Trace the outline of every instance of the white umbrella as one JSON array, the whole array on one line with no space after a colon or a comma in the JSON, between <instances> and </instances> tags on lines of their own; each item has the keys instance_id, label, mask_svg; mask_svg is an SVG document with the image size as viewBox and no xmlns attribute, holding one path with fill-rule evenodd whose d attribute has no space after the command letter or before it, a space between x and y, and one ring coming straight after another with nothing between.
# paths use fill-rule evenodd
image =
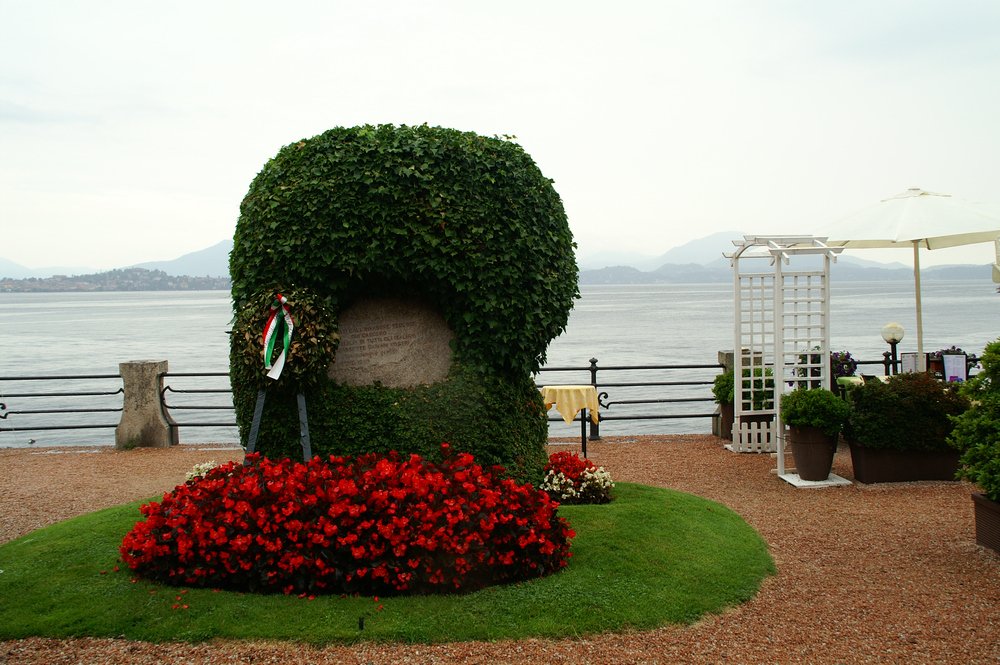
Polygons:
<instances>
[{"instance_id":1,"label":"white umbrella","mask_svg":"<svg viewBox=\"0 0 1000 665\"><path fill-rule=\"evenodd\" d=\"M997 258L993 268L993 282L1000 282L1000 209L955 198L949 195L930 192L917 188L911 189L861 210L834 223L818 235L826 235L828 245L849 248L878 248L901 247L913 248L918 353L923 354L923 344L919 252L922 247L930 250L993 241L996 245Z\"/></svg>"}]
</instances>

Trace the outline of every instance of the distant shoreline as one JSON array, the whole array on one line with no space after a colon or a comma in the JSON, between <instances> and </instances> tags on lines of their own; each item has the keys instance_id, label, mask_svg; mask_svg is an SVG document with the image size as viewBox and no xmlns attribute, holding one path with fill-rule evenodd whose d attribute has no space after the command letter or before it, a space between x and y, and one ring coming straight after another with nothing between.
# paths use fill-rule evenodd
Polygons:
<instances>
[{"instance_id":1,"label":"distant shoreline","mask_svg":"<svg viewBox=\"0 0 1000 665\"><path fill-rule=\"evenodd\" d=\"M8 278L0 279L0 292L15 293L105 292L231 290L231 280L227 277L172 276L160 270L150 270L142 268L127 268L92 274L72 276L58 275L45 278L34 277L17 279Z\"/></svg>"},{"instance_id":2,"label":"distant shoreline","mask_svg":"<svg viewBox=\"0 0 1000 665\"><path fill-rule=\"evenodd\" d=\"M144 291L188 291L231 290L230 277L192 276L173 276L163 271L140 268L127 268L83 275L0 279L0 292L13 293L127 292ZM647 285L664 284L727 283L732 280L732 270L728 265L674 264L668 263L653 271L643 271L630 266L619 266L579 270L580 285ZM906 268L881 268L843 264L831 269L831 278L834 282L885 281L909 281L913 279L912 271ZM986 264L929 267L921 272L922 278L929 281L991 280L992 266Z\"/></svg>"}]
</instances>

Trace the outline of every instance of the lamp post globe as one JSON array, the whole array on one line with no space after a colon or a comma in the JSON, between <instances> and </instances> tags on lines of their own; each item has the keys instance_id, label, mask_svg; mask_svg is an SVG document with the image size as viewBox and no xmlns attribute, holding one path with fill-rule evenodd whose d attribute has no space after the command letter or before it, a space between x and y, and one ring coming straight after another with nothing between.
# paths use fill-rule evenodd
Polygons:
<instances>
[{"instance_id":1,"label":"lamp post globe","mask_svg":"<svg viewBox=\"0 0 1000 665\"><path fill-rule=\"evenodd\" d=\"M887 324L882 327L881 334L883 338L891 347L891 374L897 374L899 369L897 361L897 346L904 336L904 329L899 323L893 322Z\"/></svg>"},{"instance_id":2,"label":"lamp post globe","mask_svg":"<svg viewBox=\"0 0 1000 665\"><path fill-rule=\"evenodd\" d=\"M892 323L888 323L882 327L881 334L884 340L885 341L890 344L899 343L904 337L904 328L899 323L893 322Z\"/></svg>"}]
</instances>

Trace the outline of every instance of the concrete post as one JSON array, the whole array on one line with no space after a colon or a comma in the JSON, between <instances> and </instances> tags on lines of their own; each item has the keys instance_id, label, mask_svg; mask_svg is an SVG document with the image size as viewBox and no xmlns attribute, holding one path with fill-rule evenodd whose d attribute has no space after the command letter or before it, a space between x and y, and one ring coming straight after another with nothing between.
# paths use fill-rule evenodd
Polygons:
<instances>
[{"instance_id":1,"label":"concrete post","mask_svg":"<svg viewBox=\"0 0 1000 665\"><path fill-rule=\"evenodd\" d=\"M735 353L731 350L721 350L717 352L718 362L725 366L724 372L730 371L734 371L735 365Z\"/></svg>"},{"instance_id":2,"label":"concrete post","mask_svg":"<svg viewBox=\"0 0 1000 665\"><path fill-rule=\"evenodd\" d=\"M168 447L176 442L174 433L161 407L162 375L167 372L168 361L132 361L120 363L119 369L124 385L123 411L115 435L116 449L127 449L137 447Z\"/></svg>"}]
</instances>

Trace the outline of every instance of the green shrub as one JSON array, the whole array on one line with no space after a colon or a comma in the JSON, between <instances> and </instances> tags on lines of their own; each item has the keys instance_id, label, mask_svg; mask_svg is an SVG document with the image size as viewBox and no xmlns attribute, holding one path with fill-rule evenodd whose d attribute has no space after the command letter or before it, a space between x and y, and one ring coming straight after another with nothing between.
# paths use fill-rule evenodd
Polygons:
<instances>
[{"instance_id":1,"label":"green shrub","mask_svg":"<svg viewBox=\"0 0 1000 665\"><path fill-rule=\"evenodd\" d=\"M839 434L851 411L849 404L831 391L821 388L799 388L781 396L781 419L787 425L797 427L814 427L820 429L828 436L835 437Z\"/></svg>"},{"instance_id":2,"label":"green shrub","mask_svg":"<svg viewBox=\"0 0 1000 665\"><path fill-rule=\"evenodd\" d=\"M962 452L958 476L977 484L991 501L1000 502L1000 339L987 345L981 359L983 370L964 385L961 392L971 399L970 409L952 419L955 426L948 443Z\"/></svg>"},{"instance_id":3,"label":"green shrub","mask_svg":"<svg viewBox=\"0 0 1000 665\"><path fill-rule=\"evenodd\" d=\"M871 448L920 451L941 451L950 449L946 441L954 426L949 417L961 414L969 406L969 400L951 386L942 383L925 373L905 373L893 376L885 383L875 381L859 386L849 393L853 402L853 408L845 429L845 435L853 442Z\"/></svg>"},{"instance_id":4,"label":"green shrub","mask_svg":"<svg viewBox=\"0 0 1000 665\"><path fill-rule=\"evenodd\" d=\"M546 449L548 422L541 396L530 377L520 381L494 375L485 376L470 368L456 364L445 381L411 388L391 388L379 385L349 386L326 382L309 393L308 406L311 446L314 455L354 456L366 453L387 453L393 450L418 454L429 460L440 461L440 443L447 442L459 450L472 452L483 466L502 465L519 481L538 483L547 460ZM273 388L267 393L257 449L270 457L302 458L295 393L289 389ZM234 400L243 441L248 437L256 396L242 390L237 398L234 390Z\"/></svg>"},{"instance_id":5,"label":"green shrub","mask_svg":"<svg viewBox=\"0 0 1000 665\"><path fill-rule=\"evenodd\" d=\"M751 403L754 411L773 408L774 392L774 382L771 368L753 367L752 373L755 378L752 381L752 390L745 389L741 386L744 408L748 408ZM733 370L718 375L714 378L712 391L716 402L720 404L735 404L735 383ZM751 377L751 368L744 368L742 373L745 379Z\"/></svg>"},{"instance_id":6,"label":"green shrub","mask_svg":"<svg viewBox=\"0 0 1000 665\"><path fill-rule=\"evenodd\" d=\"M716 403L721 404L734 404L734 372L728 371L717 375L714 380L712 390Z\"/></svg>"},{"instance_id":7,"label":"green shrub","mask_svg":"<svg viewBox=\"0 0 1000 665\"><path fill-rule=\"evenodd\" d=\"M335 345L340 312L359 300L380 297L417 298L441 313L453 333L453 372L439 384L400 390L379 385L352 387L333 384L309 368L269 386L258 448L265 456L301 455L294 393L305 392L313 452L338 455L393 450L432 455L445 440L486 464L502 463L522 479L540 479L547 433L546 413L530 376L544 363L547 344L564 330L578 290L573 238L558 194L523 149L511 141L443 128L381 125L334 129L284 147L258 173L243 201L230 261L233 301L238 313L247 312L234 331L231 362L237 418L245 442L263 370L252 344L271 291L291 285L314 298L317 325L323 335L304 357L316 367L323 367L325 350Z\"/></svg>"},{"instance_id":8,"label":"green shrub","mask_svg":"<svg viewBox=\"0 0 1000 665\"><path fill-rule=\"evenodd\" d=\"M1000 503L1000 392L991 392L980 397L969 410L954 419L955 425L949 441L962 452L958 477L966 479L978 485L989 499Z\"/></svg>"}]
</instances>

